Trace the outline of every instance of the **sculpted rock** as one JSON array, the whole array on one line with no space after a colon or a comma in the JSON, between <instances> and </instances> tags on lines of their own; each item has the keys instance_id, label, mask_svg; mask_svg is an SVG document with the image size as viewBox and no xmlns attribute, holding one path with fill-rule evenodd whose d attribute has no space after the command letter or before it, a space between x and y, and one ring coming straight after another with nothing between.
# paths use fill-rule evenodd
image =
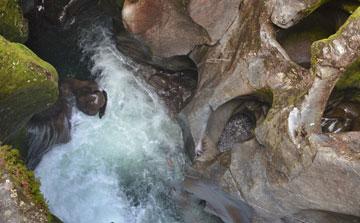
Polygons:
<instances>
[{"instance_id":1,"label":"sculpted rock","mask_svg":"<svg viewBox=\"0 0 360 223\"><path fill-rule=\"evenodd\" d=\"M239 8L236 18L217 45L197 48L191 53L191 57L196 61L199 73L198 87L194 97L182 112L183 121L187 123L193 139L195 152L201 151L195 159L192 171L198 173L198 180L205 186L194 191L190 184L188 190L206 201L209 208L216 206L215 213L226 222L237 222L234 217L224 216L223 210L227 207L225 202L221 207L211 197L207 198L201 193L209 184L226 193L236 201L248 204L253 210L250 216L245 212L246 222L292 222L298 217L307 221L324 223L332 216L342 222L360 220L360 203L359 174L360 169L359 132L354 131L337 133L323 133L321 129L323 114L333 115L342 112L343 117L348 116L355 120L352 111L358 110L354 104L338 104L338 110L326 114L327 102L333 90L346 89L354 95L351 103L359 103L357 95L358 89L357 66L360 56L360 9L356 10L334 34L311 44L311 51L310 69L306 69L293 61L286 50L276 38L279 31L271 22L283 27L288 27L298 22L308 14L299 14L298 3L304 4L304 11L311 12L320 5L320 1L275 1L243 0ZM243 104L247 97L260 99L271 107L264 119L256 123L255 138L239 143L235 143L225 153L218 149L218 145L222 131L226 128L226 124L236 112L236 108ZM285 21L274 15L281 15L291 12L296 12ZM244 209L237 207L236 213L244 213ZM346 112L344 108L351 108L351 114Z\"/></svg>"},{"instance_id":2,"label":"sculpted rock","mask_svg":"<svg viewBox=\"0 0 360 223\"><path fill-rule=\"evenodd\" d=\"M56 70L49 64L42 60L22 44L11 43L0 36L0 141L4 142L13 135L27 123L33 115L46 109L56 102L58 95L58 90L57 81L58 79Z\"/></svg>"},{"instance_id":3,"label":"sculpted rock","mask_svg":"<svg viewBox=\"0 0 360 223\"><path fill-rule=\"evenodd\" d=\"M23 16L21 7L19 6L18 1L10 0L1 0L0 3L0 35L1 35L10 41L19 42L23 43L27 40L28 34L28 26L27 22Z\"/></svg>"},{"instance_id":4,"label":"sculpted rock","mask_svg":"<svg viewBox=\"0 0 360 223\"><path fill-rule=\"evenodd\" d=\"M139 1L129 0L125 0L122 13L123 22L128 31L134 34L148 45L155 56L164 57L170 57L178 55L186 55L196 46L210 42L207 32L200 26L192 21L181 1L175 0L143 0Z\"/></svg>"},{"instance_id":5,"label":"sculpted rock","mask_svg":"<svg viewBox=\"0 0 360 223\"><path fill-rule=\"evenodd\" d=\"M292 26L298 22L303 18L310 14L323 4L330 0L275 0L275 4L273 6L273 12L271 16L271 19L273 23L282 28L288 28Z\"/></svg>"},{"instance_id":6,"label":"sculpted rock","mask_svg":"<svg viewBox=\"0 0 360 223\"><path fill-rule=\"evenodd\" d=\"M222 152L231 149L234 145L251 139L255 136L254 131L257 123L261 122L264 118L267 112L267 106L255 101L253 98L254 101L245 101L237 108L231 113L233 113L230 117L225 126L219 138L217 148Z\"/></svg>"},{"instance_id":7,"label":"sculpted rock","mask_svg":"<svg viewBox=\"0 0 360 223\"><path fill-rule=\"evenodd\" d=\"M280 29L277 34L277 40L282 46L285 49L291 60L306 68L310 68L311 62L311 54L310 49L312 43L318 40L326 38L332 34L347 20L348 14L337 8L331 7L323 7L316 11L307 17L302 20L297 24L288 29ZM329 14L333 15L331 18L323 16Z\"/></svg>"},{"instance_id":8,"label":"sculpted rock","mask_svg":"<svg viewBox=\"0 0 360 223\"><path fill-rule=\"evenodd\" d=\"M71 103L66 99L60 91L60 95L58 101L54 105L42 112L33 116L27 124L25 128L27 132L26 137L26 147L27 149L25 157L27 167L32 170L39 164L42 158L54 145L66 143L71 140L71 123L70 123L72 107Z\"/></svg>"},{"instance_id":9,"label":"sculpted rock","mask_svg":"<svg viewBox=\"0 0 360 223\"><path fill-rule=\"evenodd\" d=\"M190 0L188 6L188 10L189 14L194 21L195 22L205 28L209 35L213 44L220 40L235 19L237 15L241 0Z\"/></svg>"}]
</instances>

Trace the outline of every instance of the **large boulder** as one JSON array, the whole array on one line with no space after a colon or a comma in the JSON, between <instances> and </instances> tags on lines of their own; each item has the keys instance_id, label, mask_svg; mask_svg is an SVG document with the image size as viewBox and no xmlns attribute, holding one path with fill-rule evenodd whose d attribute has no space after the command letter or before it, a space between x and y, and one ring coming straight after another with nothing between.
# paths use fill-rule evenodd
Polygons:
<instances>
[{"instance_id":1,"label":"large boulder","mask_svg":"<svg viewBox=\"0 0 360 223\"><path fill-rule=\"evenodd\" d=\"M209 36L204 28L194 22L188 14L185 6L182 1L176 0L143 0L139 1L129 0L125 0L122 13L123 22L128 31L134 34L148 45L155 56L164 57L169 57L181 55L187 55L195 46L211 42L210 41Z\"/></svg>"},{"instance_id":2,"label":"large boulder","mask_svg":"<svg viewBox=\"0 0 360 223\"><path fill-rule=\"evenodd\" d=\"M10 42L0 36L0 141L5 141L25 125L33 115L42 111L49 107L56 102L58 95L58 85L57 87L58 76L57 72L53 66L42 60L24 45Z\"/></svg>"},{"instance_id":3,"label":"large boulder","mask_svg":"<svg viewBox=\"0 0 360 223\"><path fill-rule=\"evenodd\" d=\"M67 79L61 83L61 87L60 89L62 98L66 98L71 96L75 96L76 101L76 105L79 110L88 115L93 116L99 114L100 119L104 115L107 103L107 93L99 87L99 86L95 81L91 80L87 80Z\"/></svg>"},{"instance_id":4,"label":"large boulder","mask_svg":"<svg viewBox=\"0 0 360 223\"><path fill-rule=\"evenodd\" d=\"M12 41L24 43L27 39L28 35L28 26L27 22L23 16L21 7L18 3L18 1L12 0L1 0L0 3L0 35L2 35L9 40Z\"/></svg>"}]
</instances>

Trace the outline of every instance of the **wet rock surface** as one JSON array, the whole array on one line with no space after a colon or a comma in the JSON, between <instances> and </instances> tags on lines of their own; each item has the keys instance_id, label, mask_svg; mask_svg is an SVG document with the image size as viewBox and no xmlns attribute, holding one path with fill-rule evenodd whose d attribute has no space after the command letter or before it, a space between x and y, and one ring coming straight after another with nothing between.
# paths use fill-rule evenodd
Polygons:
<instances>
[{"instance_id":1,"label":"wet rock surface","mask_svg":"<svg viewBox=\"0 0 360 223\"><path fill-rule=\"evenodd\" d=\"M160 97L165 103L168 108L173 115L181 111L190 100L193 95L196 88L196 84L197 74L196 72L188 71L172 73L164 72L159 72L154 73L147 79L147 83L152 86Z\"/></svg>"},{"instance_id":2,"label":"wet rock surface","mask_svg":"<svg viewBox=\"0 0 360 223\"><path fill-rule=\"evenodd\" d=\"M353 102L342 102L329 109L324 115L322 119L322 128L323 132L328 132L335 133L351 131L360 131L360 123L359 119L360 115L360 104Z\"/></svg>"},{"instance_id":3,"label":"wet rock surface","mask_svg":"<svg viewBox=\"0 0 360 223\"><path fill-rule=\"evenodd\" d=\"M60 93L58 101L48 109L40 113L33 116L26 126L27 135L26 136L26 145L27 149L26 162L28 169L34 169L39 164L44 154L48 152L54 145L68 143L71 139L71 124L72 108L75 106L84 113L91 116L98 115L101 119L105 112L107 101L107 95L105 91L101 90L95 81L70 79L60 82Z\"/></svg>"},{"instance_id":4,"label":"wet rock surface","mask_svg":"<svg viewBox=\"0 0 360 223\"><path fill-rule=\"evenodd\" d=\"M60 95L60 99L50 108L38 114L34 115L30 121L27 124L25 128L27 133L26 134L25 146L26 148L26 164L29 169L34 170L38 164L45 153L47 152L55 145L69 142L71 139L71 125L70 121L71 117L71 110L72 106L64 97L63 99Z\"/></svg>"},{"instance_id":5,"label":"wet rock surface","mask_svg":"<svg viewBox=\"0 0 360 223\"><path fill-rule=\"evenodd\" d=\"M69 79L62 82L61 85L60 90L62 94L61 96L66 100L70 100L71 97L75 97L76 105L79 110L88 115L93 116L98 114L100 118L105 114L106 107L107 103L107 94L104 90L100 89L100 88L96 82L91 80L83 80Z\"/></svg>"}]
</instances>

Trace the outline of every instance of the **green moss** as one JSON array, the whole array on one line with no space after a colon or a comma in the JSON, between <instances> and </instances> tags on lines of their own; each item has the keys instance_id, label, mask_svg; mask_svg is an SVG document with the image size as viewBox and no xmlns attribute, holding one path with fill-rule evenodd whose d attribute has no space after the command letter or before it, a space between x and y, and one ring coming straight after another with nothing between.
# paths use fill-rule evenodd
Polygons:
<instances>
[{"instance_id":1,"label":"green moss","mask_svg":"<svg viewBox=\"0 0 360 223\"><path fill-rule=\"evenodd\" d=\"M22 14L22 11L19 5L17 0L0 0L0 35L2 35L6 38L11 41L24 43L27 39L28 35L28 25Z\"/></svg>"},{"instance_id":2,"label":"green moss","mask_svg":"<svg viewBox=\"0 0 360 223\"><path fill-rule=\"evenodd\" d=\"M348 24L352 21L357 19L360 18L360 8L358 8L348 19L339 29L336 33L332 35L327 39L321 40L322 42L327 43L335 39L340 35L342 34L346 26L348 26Z\"/></svg>"},{"instance_id":3,"label":"green moss","mask_svg":"<svg viewBox=\"0 0 360 223\"><path fill-rule=\"evenodd\" d=\"M343 2L341 5L341 7L342 9L350 14L351 14L356 11L356 10L360 5L360 1L356 2L352 1L346 1L347 2Z\"/></svg>"},{"instance_id":4,"label":"green moss","mask_svg":"<svg viewBox=\"0 0 360 223\"><path fill-rule=\"evenodd\" d=\"M337 81L336 87L338 90L342 90L348 88L356 88L360 89L360 58L358 58L356 62L351 65L341 77L338 82Z\"/></svg>"},{"instance_id":5,"label":"green moss","mask_svg":"<svg viewBox=\"0 0 360 223\"><path fill-rule=\"evenodd\" d=\"M285 32L283 39L279 39L284 47L286 48L284 49L291 48L291 46L295 46L299 44L305 47L307 42L309 44L327 37L331 34L331 32L323 27L313 26L315 27L309 27L306 23L305 26L302 26L297 29L297 27L294 27Z\"/></svg>"},{"instance_id":6,"label":"green moss","mask_svg":"<svg viewBox=\"0 0 360 223\"><path fill-rule=\"evenodd\" d=\"M360 8L357 8L357 9L347 20L339 29L337 32L326 39L324 39L314 42L311 47L311 53L312 57L311 62L313 66L312 65L313 69L315 66L314 66L317 62L317 56L321 54L321 51L325 45L327 45L332 41L339 37L343 32L345 28L352 21L360 18Z\"/></svg>"},{"instance_id":7,"label":"green moss","mask_svg":"<svg viewBox=\"0 0 360 223\"><path fill-rule=\"evenodd\" d=\"M273 92L271 91L272 90L267 88L264 88L257 90L255 94L259 99L260 97L260 100L265 102L269 104L271 106L273 103L273 97L274 99Z\"/></svg>"},{"instance_id":8,"label":"green moss","mask_svg":"<svg viewBox=\"0 0 360 223\"><path fill-rule=\"evenodd\" d=\"M51 214L48 210L48 208L43 196L40 191L40 184L35 178L33 172L28 170L20 158L18 150L13 149L9 146L0 146L0 174L2 175L6 173L10 178L16 189L20 194L22 198L29 202L33 202L39 210L41 209L45 211L49 219L52 220Z\"/></svg>"},{"instance_id":9,"label":"green moss","mask_svg":"<svg viewBox=\"0 0 360 223\"><path fill-rule=\"evenodd\" d=\"M0 36L0 81L0 98L6 97L11 93L24 86L38 85L45 82L52 81L57 81L57 73L54 67L49 64L38 57L30 50L25 46L21 44L16 43L12 43L6 40Z\"/></svg>"},{"instance_id":10,"label":"green moss","mask_svg":"<svg viewBox=\"0 0 360 223\"><path fill-rule=\"evenodd\" d=\"M44 200L43 196L40 191L40 186L39 181L35 180L34 173L28 170L20 158L19 151L8 146L0 146L0 158L2 167L0 171L5 171L10 177L15 187L23 193L29 200L42 207L47 208L46 202Z\"/></svg>"},{"instance_id":11,"label":"green moss","mask_svg":"<svg viewBox=\"0 0 360 223\"><path fill-rule=\"evenodd\" d=\"M12 43L0 36L0 140L4 141L7 137L23 127L33 114L43 111L56 101L58 96L58 89L57 85L58 77L57 73L54 67L42 60L26 47L18 43Z\"/></svg>"},{"instance_id":12,"label":"green moss","mask_svg":"<svg viewBox=\"0 0 360 223\"><path fill-rule=\"evenodd\" d=\"M20 153L20 157L24 160L25 160L28 152L27 137L27 131L26 127L23 127L14 135L7 140L6 144L13 146L14 148L18 148Z\"/></svg>"}]
</instances>

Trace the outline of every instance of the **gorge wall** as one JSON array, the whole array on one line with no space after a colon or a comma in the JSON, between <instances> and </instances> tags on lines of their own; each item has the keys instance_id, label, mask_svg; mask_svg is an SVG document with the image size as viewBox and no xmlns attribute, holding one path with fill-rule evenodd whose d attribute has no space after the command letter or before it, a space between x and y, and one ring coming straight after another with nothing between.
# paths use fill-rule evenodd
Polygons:
<instances>
[{"instance_id":1,"label":"gorge wall","mask_svg":"<svg viewBox=\"0 0 360 223\"><path fill-rule=\"evenodd\" d=\"M197 185L201 182L211 182L236 200L247 203L255 211L246 222L327 222L332 215L343 222L359 221L360 206L358 185L360 181L359 134L354 127L350 132L322 133L323 113L329 109L333 97L359 104L358 95L359 71L357 67L360 54L360 25L358 1L290 1L284 0L252 1L242 0L220 1L188 0L176 9L182 13L173 13L168 17L170 5L181 4L181 1L160 1L125 1L123 17L126 27L151 48L154 56L188 55L196 64L198 69L198 84L195 95L180 115L188 125L194 147L190 152L196 155L192 172L196 180L186 184L188 189L208 201L208 208L227 222L236 222L232 209L222 210L211 197L204 197ZM238 107L249 101L249 97L271 106L267 112L260 111L265 118L256 121L253 138L247 141L233 143L230 149L222 152L218 147L222 132ZM200 26L205 29L209 37L200 44L198 40L204 35L184 28L179 20L184 17L191 22L186 25L194 29ZM152 16L150 8L158 8L157 19L146 25L141 19ZM171 44L166 43L166 55L161 45L161 38L171 41L168 32L178 34ZM197 35L187 47L181 45L190 35ZM172 30L162 31L168 24L172 24ZM355 119L351 121L354 125L359 122ZM344 95L350 89L351 93ZM158 41L158 45L152 43Z\"/></svg>"},{"instance_id":2,"label":"gorge wall","mask_svg":"<svg viewBox=\"0 0 360 223\"><path fill-rule=\"evenodd\" d=\"M118 49L139 64L136 74L143 78L164 101L173 117L177 118L182 125L185 142L185 149L192 161L183 184L185 191L206 202L205 209L226 222L271 222L275 223L316 222L360 222L360 1L356 0L199 0L117 0L95 1L82 0L42 1L22 1L22 8L12 1L2 0L0 7L0 143L18 142L29 120L40 113L49 111L58 99L58 74L53 66L45 62L24 46L29 32L25 13L35 31L81 26L76 18L85 7L96 4L104 13L113 17L113 30ZM30 34L28 45L36 48L36 40L42 33ZM79 61L71 62L79 64L79 72L85 69Z\"/></svg>"}]
</instances>

